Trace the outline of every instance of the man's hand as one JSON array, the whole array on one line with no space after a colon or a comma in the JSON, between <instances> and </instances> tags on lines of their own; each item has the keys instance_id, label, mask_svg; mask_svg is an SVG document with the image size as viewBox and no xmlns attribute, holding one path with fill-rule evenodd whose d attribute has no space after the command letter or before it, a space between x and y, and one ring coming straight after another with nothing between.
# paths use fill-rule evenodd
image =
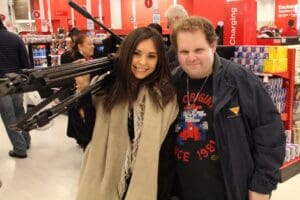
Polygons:
<instances>
[{"instance_id":1,"label":"man's hand","mask_svg":"<svg viewBox=\"0 0 300 200\"><path fill-rule=\"evenodd\" d=\"M249 190L249 200L270 200L270 195L268 194L263 194L259 193Z\"/></svg>"}]
</instances>

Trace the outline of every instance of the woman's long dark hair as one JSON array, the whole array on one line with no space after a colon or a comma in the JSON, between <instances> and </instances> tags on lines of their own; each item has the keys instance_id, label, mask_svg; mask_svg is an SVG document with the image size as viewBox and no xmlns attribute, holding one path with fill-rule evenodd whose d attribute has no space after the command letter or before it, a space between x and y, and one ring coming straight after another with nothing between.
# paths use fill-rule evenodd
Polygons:
<instances>
[{"instance_id":1,"label":"woman's long dark hair","mask_svg":"<svg viewBox=\"0 0 300 200\"><path fill-rule=\"evenodd\" d=\"M171 79L171 74L165 52L164 42L160 34L156 30L146 27L138 28L128 34L122 43L119 50L117 59L112 77L104 89L106 94L104 97L105 105L105 109L108 113L117 103L128 102L131 106L136 99L141 86L146 86L152 99L158 107L162 107L168 103L175 95L175 91ZM151 39L155 46L157 52L158 60L156 68L154 72L142 80L137 80L132 73L131 68L133 56L138 44L142 41L146 40Z\"/></svg>"}]
</instances>

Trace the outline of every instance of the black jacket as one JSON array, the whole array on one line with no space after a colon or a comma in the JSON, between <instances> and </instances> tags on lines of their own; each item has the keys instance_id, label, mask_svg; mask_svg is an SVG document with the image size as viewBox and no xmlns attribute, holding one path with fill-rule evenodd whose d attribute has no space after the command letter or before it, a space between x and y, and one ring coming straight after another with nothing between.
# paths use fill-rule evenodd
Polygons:
<instances>
[{"instance_id":1,"label":"black jacket","mask_svg":"<svg viewBox=\"0 0 300 200\"><path fill-rule=\"evenodd\" d=\"M96 116L94 105L93 107L91 96L89 95L77 101L77 103L72 107L68 110L68 115L67 136L74 138L77 142L80 145L85 149L92 137L93 130L95 122L95 114ZM62 64L65 64L65 62L73 62L79 59L85 58L78 52L67 52L64 57L62 61L61 59ZM83 120L81 117L79 113L79 109L83 108L85 114L85 118ZM65 84L65 88L66 87L74 84L75 82L76 81L72 80L68 83L70 84ZM70 95L72 94L67 94Z\"/></svg>"},{"instance_id":2,"label":"black jacket","mask_svg":"<svg viewBox=\"0 0 300 200\"><path fill-rule=\"evenodd\" d=\"M269 194L275 189L279 179L279 169L283 162L285 153L285 138L284 131L280 115L277 110L259 78L241 66L230 61L222 58L215 54L215 59L213 69L213 123L221 164L228 200L244 200L248 199L248 189L260 193ZM174 76L175 84L184 73L181 69L177 69ZM235 114L229 110L234 107L240 107L239 111Z\"/></svg>"}]
</instances>

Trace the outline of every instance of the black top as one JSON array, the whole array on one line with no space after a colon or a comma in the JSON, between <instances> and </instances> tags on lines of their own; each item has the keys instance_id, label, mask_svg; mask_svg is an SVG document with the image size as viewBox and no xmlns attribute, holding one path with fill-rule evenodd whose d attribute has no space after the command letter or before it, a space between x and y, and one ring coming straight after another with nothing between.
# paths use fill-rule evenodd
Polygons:
<instances>
[{"instance_id":1,"label":"black top","mask_svg":"<svg viewBox=\"0 0 300 200\"><path fill-rule=\"evenodd\" d=\"M22 69L27 68L32 68L31 64L30 63L28 54L24 43L20 37L14 33L12 33L0 27L0 64L1 62L0 71L0 75L2 75L6 73L18 72Z\"/></svg>"},{"instance_id":2,"label":"black top","mask_svg":"<svg viewBox=\"0 0 300 200\"><path fill-rule=\"evenodd\" d=\"M72 137L76 139L77 143L85 149L92 137L93 130L95 122L96 114L96 112L92 102L91 95L88 95L83 98L82 98L68 110L68 117L67 136ZM73 62L79 59L85 58L78 52L66 52L65 55L61 61L64 65L65 62ZM73 79L68 81L68 85L66 82L65 87L73 85L75 82ZM83 118L80 116L79 109L83 109L84 113L85 113L85 117ZM65 98L63 96L61 100ZM71 95L70 93L66 96Z\"/></svg>"},{"instance_id":3,"label":"black top","mask_svg":"<svg viewBox=\"0 0 300 200\"><path fill-rule=\"evenodd\" d=\"M226 200L225 190L219 157L217 150L215 135L212 124L212 76L209 77L205 84L205 79L193 80L189 79L189 99L188 97L186 76L183 76L180 82L182 84L177 86L178 90L178 99L181 112L179 115L176 125L177 140L175 147L175 159L177 160L176 169L178 177L178 184L179 196L184 200ZM203 90L199 92L199 91L204 84Z\"/></svg>"}]
</instances>

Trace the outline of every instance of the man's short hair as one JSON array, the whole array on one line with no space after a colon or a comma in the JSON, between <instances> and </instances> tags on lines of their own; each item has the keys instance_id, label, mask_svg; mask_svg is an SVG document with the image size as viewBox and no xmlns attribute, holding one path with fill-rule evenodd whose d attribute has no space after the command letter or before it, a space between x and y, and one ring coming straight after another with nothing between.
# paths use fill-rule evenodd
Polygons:
<instances>
[{"instance_id":1,"label":"man's short hair","mask_svg":"<svg viewBox=\"0 0 300 200\"><path fill-rule=\"evenodd\" d=\"M174 5L173 5L168 8L165 12L165 18L166 16L168 20L173 20L177 18L187 17L188 15L187 11L185 9L182 5L178 4Z\"/></svg>"},{"instance_id":2,"label":"man's short hair","mask_svg":"<svg viewBox=\"0 0 300 200\"><path fill-rule=\"evenodd\" d=\"M194 16L192 17L188 17L180 19L175 25L172 32L171 36L171 40L172 44L176 50L178 48L177 41L177 37L179 32L192 32L201 31L205 36L206 40L208 44L212 44L213 42L217 41L218 37L215 32L215 30L213 24L207 19L203 17Z\"/></svg>"}]
</instances>

